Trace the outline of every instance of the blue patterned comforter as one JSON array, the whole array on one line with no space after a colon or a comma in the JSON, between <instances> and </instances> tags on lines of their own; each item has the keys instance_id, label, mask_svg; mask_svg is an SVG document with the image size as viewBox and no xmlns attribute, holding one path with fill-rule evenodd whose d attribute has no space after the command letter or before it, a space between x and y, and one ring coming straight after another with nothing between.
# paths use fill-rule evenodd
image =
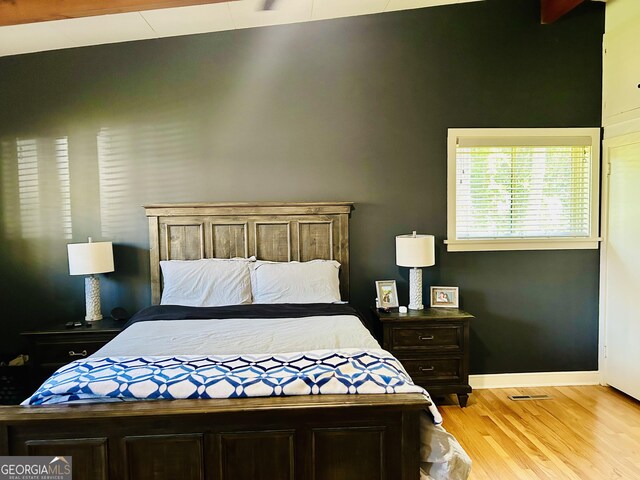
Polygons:
<instances>
[{"instance_id":1,"label":"blue patterned comforter","mask_svg":"<svg viewBox=\"0 0 640 480\"><path fill-rule=\"evenodd\" d=\"M81 401L122 400L239 398L297 395L342 394L422 393L429 399L428 393L421 387L414 384L397 359L384 350L345 349L341 350L320 350L272 355L174 356L95 358L74 361L55 372L23 405L46 405ZM441 417L433 405L430 410L436 424L441 423Z\"/></svg>"}]
</instances>

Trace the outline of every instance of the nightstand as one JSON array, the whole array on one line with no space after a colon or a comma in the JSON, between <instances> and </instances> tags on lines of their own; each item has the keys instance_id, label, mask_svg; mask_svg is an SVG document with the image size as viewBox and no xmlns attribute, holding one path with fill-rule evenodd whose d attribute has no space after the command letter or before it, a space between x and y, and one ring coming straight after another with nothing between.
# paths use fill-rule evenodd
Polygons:
<instances>
[{"instance_id":1,"label":"nightstand","mask_svg":"<svg viewBox=\"0 0 640 480\"><path fill-rule=\"evenodd\" d=\"M452 308L428 308L424 310L410 310L406 313L399 313L396 308L388 312L382 312L372 308L373 313L383 326L383 348L399 359L415 383L424 387L431 395L457 393L460 406L466 407L469 394L472 390L469 384L469 323L473 316L461 310Z\"/></svg>"},{"instance_id":2,"label":"nightstand","mask_svg":"<svg viewBox=\"0 0 640 480\"><path fill-rule=\"evenodd\" d=\"M64 324L57 325L52 328L34 331L22 332L28 342L28 350L30 357L30 369L31 384L35 389L58 368L74 360L84 358L94 353L121 332L125 322L113 320L109 317L99 321L91 323L91 327L86 327L83 321L83 327L65 328Z\"/></svg>"}]
</instances>

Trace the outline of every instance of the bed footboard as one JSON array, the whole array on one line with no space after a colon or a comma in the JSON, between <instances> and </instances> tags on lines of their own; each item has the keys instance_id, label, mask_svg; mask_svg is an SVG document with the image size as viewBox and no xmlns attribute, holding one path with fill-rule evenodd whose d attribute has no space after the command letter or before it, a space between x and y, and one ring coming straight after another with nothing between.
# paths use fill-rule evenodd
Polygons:
<instances>
[{"instance_id":1,"label":"bed footboard","mask_svg":"<svg viewBox=\"0 0 640 480\"><path fill-rule=\"evenodd\" d=\"M417 480L419 476L419 416L428 403L420 394L313 396L219 400L146 401L112 404L74 405L43 407L0 407L0 455L30 455L73 456L73 479L109 480L245 480L275 479L342 480Z\"/></svg>"}]
</instances>

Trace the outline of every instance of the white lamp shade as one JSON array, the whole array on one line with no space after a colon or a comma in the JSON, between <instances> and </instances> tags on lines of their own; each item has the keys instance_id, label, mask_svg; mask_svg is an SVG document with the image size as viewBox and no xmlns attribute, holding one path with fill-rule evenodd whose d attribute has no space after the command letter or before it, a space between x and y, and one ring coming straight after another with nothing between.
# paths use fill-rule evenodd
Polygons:
<instances>
[{"instance_id":1,"label":"white lamp shade","mask_svg":"<svg viewBox=\"0 0 640 480\"><path fill-rule=\"evenodd\" d=\"M422 267L433 266L435 263L435 239L433 235L413 234L401 235L396 236L396 265L406 267Z\"/></svg>"},{"instance_id":2,"label":"white lamp shade","mask_svg":"<svg viewBox=\"0 0 640 480\"><path fill-rule=\"evenodd\" d=\"M88 242L90 243L67 244L68 251L69 271L70 275L86 275L110 272L114 271L112 242Z\"/></svg>"}]
</instances>

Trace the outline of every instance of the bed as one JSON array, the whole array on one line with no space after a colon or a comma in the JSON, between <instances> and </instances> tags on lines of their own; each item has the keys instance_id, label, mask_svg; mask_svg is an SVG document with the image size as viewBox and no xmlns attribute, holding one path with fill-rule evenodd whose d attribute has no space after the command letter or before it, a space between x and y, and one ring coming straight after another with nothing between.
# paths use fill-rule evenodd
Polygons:
<instances>
[{"instance_id":1,"label":"bed","mask_svg":"<svg viewBox=\"0 0 640 480\"><path fill-rule=\"evenodd\" d=\"M0 455L72 455L75 478L86 479L349 479L419 479L422 458L425 472L440 461L421 442L421 426L428 429L432 444L444 446L440 455L465 457L442 429L432 428L433 420L425 421L431 400L417 389L405 388L404 379L394 393L362 393L340 394L340 388L312 395L297 390L288 395L241 398L222 398L214 388L209 398L189 399L194 387L176 400L123 402L76 403L35 407L7 407L0 410ZM153 205L145 207L149 223L152 304L159 304L165 284L160 266L162 261L255 256L258 260L278 262L328 260L340 262L339 285L342 300L348 300L349 270L349 221L352 203L294 203ZM356 316L344 305L318 306L319 310L297 314L298 306L288 311L264 307L256 313L252 305L239 305L217 311L176 311L158 306L144 312L141 318L87 362L101 362L105 358L128 358L133 349L141 355L151 356L161 366L185 352L171 350L177 336L190 331L205 332L210 342L218 341L216 349L220 356L206 361L227 367L234 352L222 349L230 343L225 335L239 336L242 330L249 342L261 341L252 332L273 331L274 342L253 349L285 351L286 330L306 331L310 342L301 353L307 361L312 350L314 362L335 361L336 351L355 366L366 347L368 355L379 353L384 368L394 361L376 350ZM312 334L319 318L345 330L338 336L344 344L325 344L321 330ZM189 345L190 355L206 354ZM298 360L289 357L276 359L287 364ZM252 364L275 359L250 358ZM232 332L226 331L231 318L235 322ZM161 398L159 390L147 398ZM185 359L188 365L204 360ZM179 343L184 344L191 336L186 335ZM402 366L397 367L398 376L402 377ZM76 395L67 400L85 400ZM390 381L388 373L378 377Z\"/></svg>"}]
</instances>

